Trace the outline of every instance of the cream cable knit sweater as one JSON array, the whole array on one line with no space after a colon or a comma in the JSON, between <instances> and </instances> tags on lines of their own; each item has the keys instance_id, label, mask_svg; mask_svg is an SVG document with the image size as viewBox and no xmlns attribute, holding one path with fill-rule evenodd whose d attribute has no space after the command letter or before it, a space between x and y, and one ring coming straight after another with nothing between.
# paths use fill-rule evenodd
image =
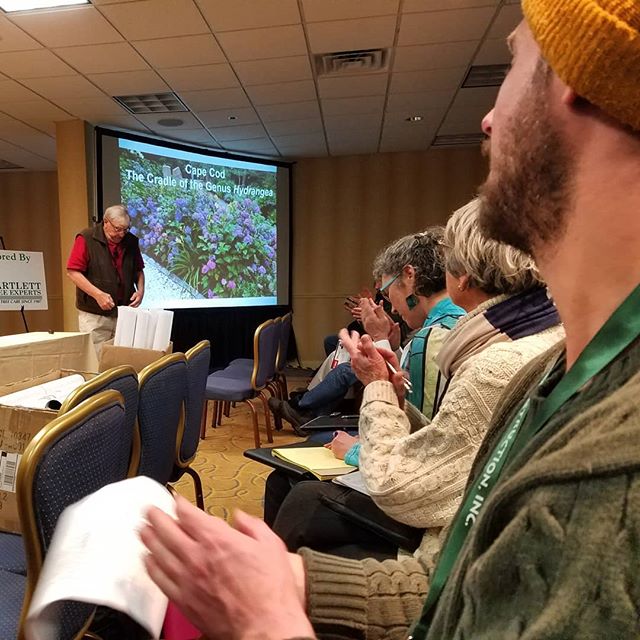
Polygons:
<instances>
[{"instance_id":1,"label":"cream cable knit sweater","mask_svg":"<svg viewBox=\"0 0 640 640\"><path fill-rule=\"evenodd\" d=\"M430 533L436 535L454 516L463 493L471 466L487 428L493 411L505 387L519 370L532 359L558 342L564 335L563 327L557 326L537 334L513 341L493 344L463 363L452 380L438 413L431 422L411 405L406 404L406 412L400 409L392 384L382 381L371 383L365 389L359 425L361 445L360 468L372 497L378 506L394 519L419 528L436 529ZM419 554L435 551L434 540L424 539Z\"/></svg>"}]
</instances>

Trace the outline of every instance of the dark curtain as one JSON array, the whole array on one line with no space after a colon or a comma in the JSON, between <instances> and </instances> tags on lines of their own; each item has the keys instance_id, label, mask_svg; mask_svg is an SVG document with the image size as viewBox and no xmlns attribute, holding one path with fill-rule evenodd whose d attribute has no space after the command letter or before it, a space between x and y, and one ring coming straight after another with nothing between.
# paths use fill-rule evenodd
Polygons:
<instances>
[{"instance_id":1,"label":"dark curtain","mask_svg":"<svg viewBox=\"0 0 640 640\"><path fill-rule=\"evenodd\" d=\"M174 352L184 352L201 340L208 339L211 343L211 369L223 368L234 358L253 358L253 338L255 329L266 320L287 314L289 306L280 306L268 306L206 309L175 309L172 333L173 347ZM288 360L297 358L294 335L292 330L288 353Z\"/></svg>"}]
</instances>

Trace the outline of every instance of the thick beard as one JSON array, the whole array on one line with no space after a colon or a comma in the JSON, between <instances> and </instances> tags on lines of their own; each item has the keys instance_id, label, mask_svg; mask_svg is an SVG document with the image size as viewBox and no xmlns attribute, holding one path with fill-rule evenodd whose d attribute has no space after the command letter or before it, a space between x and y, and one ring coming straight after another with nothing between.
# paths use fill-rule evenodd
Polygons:
<instances>
[{"instance_id":1,"label":"thick beard","mask_svg":"<svg viewBox=\"0 0 640 640\"><path fill-rule=\"evenodd\" d=\"M554 126L548 111L546 100L547 83L543 70L538 70L532 81L530 89L522 98L515 113L507 123L500 149L494 149L492 167L489 177L479 190L482 204L479 221L483 233L492 239L509 244L530 255L545 247L549 247L561 238L565 228L572 192L573 163L566 144Z\"/></svg>"}]
</instances>

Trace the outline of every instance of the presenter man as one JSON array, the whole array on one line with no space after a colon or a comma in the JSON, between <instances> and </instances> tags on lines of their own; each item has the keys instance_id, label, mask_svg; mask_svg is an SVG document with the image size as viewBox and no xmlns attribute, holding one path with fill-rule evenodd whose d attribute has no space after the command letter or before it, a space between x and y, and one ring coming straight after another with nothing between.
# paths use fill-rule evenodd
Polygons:
<instances>
[{"instance_id":1,"label":"presenter man","mask_svg":"<svg viewBox=\"0 0 640 640\"><path fill-rule=\"evenodd\" d=\"M76 305L78 312L80 331L90 332L99 356L102 344L114 337L117 311L117 306L126 305L138 308L144 296L144 266L137 237L130 233L130 217L123 205L112 205L105 210L102 222L83 230L77 234L67 264L67 275L76 286Z\"/></svg>"}]
</instances>

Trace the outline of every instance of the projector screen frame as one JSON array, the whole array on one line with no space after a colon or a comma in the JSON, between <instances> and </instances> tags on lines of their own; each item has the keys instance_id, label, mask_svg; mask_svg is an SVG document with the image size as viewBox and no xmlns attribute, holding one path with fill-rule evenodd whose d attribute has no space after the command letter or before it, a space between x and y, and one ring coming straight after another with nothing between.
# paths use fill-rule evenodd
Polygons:
<instances>
[{"instance_id":1,"label":"projector screen frame","mask_svg":"<svg viewBox=\"0 0 640 640\"><path fill-rule=\"evenodd\" d=\"M290 308L292 299L292 278L293 244L292 240L293 218L293 170L294 162L285 161L211 149L188 143L167 139L157 136L142 134L113 127L95 126L94 131L94 154L95 188L94 198L95 206L95 222L101 221L105 207L104 196L103 138L107 137L123 139L138 143L163 147L181 152L197 154L215 159L252 163L271 166L287 170L288 189L288 218L286 227L288 235L286 265L287 275L286 290L287 300L284 306ZM273 304L259 305L269 307L282 307L283 303L279 301ZM167 307L179 311L183 308ZM279 262L283 257L279 256ZM233 304L228 308L234 308Z\"/></svg>"}]
</instances>

